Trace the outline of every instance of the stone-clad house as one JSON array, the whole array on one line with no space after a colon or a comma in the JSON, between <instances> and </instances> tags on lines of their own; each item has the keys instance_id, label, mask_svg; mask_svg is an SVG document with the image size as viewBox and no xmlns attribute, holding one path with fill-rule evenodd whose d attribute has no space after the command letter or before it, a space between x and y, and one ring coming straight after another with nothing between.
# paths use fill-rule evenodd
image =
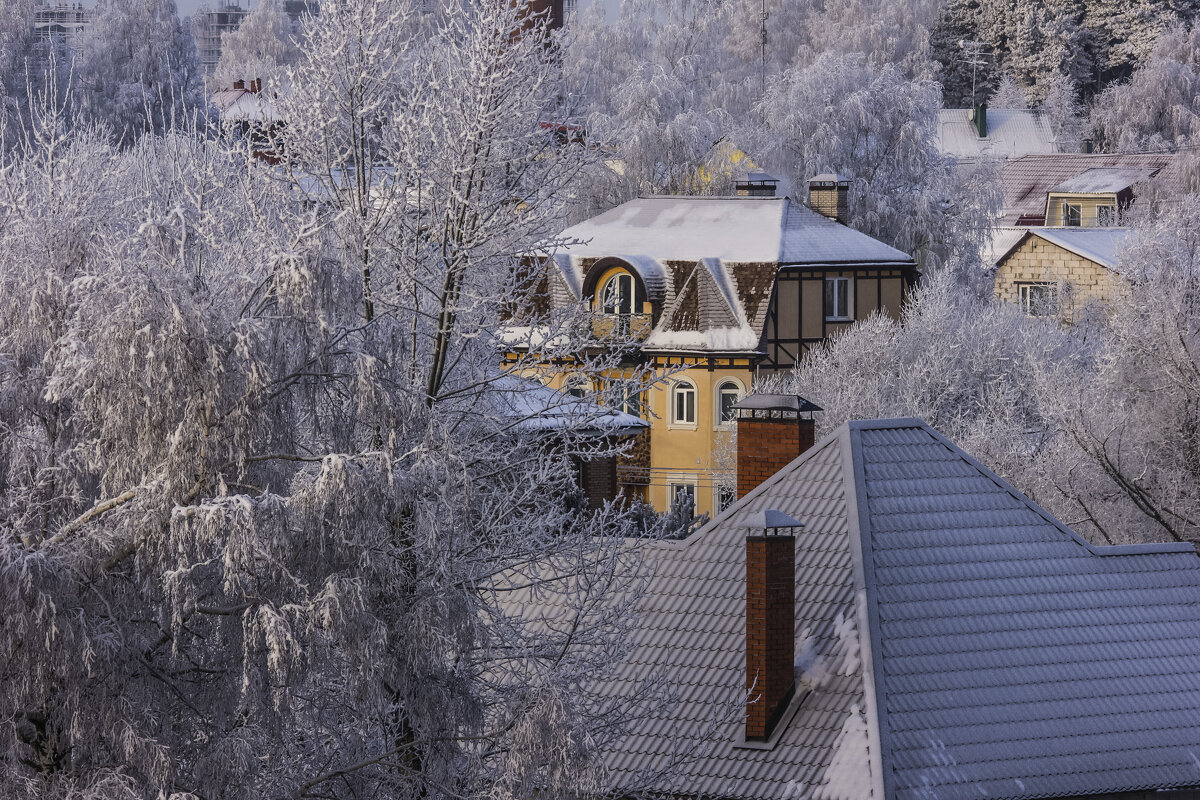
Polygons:
<instances>
[{"instance_id":1,"label":"stone-clad house","mask_svg":"<svg viewBox=\"0 0 1200 800\"><path fill-rule=\"evenodd\" d=\"M743 196L654 196L635 199L562 232L565 239L576 242L544 257L543 301L559 307L584 301L591 309L593 330L600 335L615 331L634 335L637 347L625 354L627 371L650 367L670 377L643 397L631 398L624 410L640 414L652 424L634 458L623 465L620 476L624 490L665 511L681 492L690 495L698 512L717 513L733 499L732 476L716 462L733 423L733 404L752 390L760 375L789 370L805 351L875 312L897 317L906 296L919 274L910 256L844 225L848 182L827 174L811 181L809 207L774 195L774 180L756 175L742 185ZM549 385L568 387L579 378L565 364L547 366Z\"/></svg>"},{"instance_id":2,"label":"stone-clad house","mask_svg":"<svg viewBox=\"0 0 1200 800\"><path fill-rule=\"evenodd\" d=\"M642 681L656 679L674 690L667 704L634 717L607 755L605 795L752 800L1018 800L1089 798L1108 800L1196 800L1200 787L1200 558L1190 543L1095 547L919 419L853 421L832 432L686 540L646 545L651 582L636 606L634 644L612 675L598 676L601 692L615 702L633 694ZM550 595L513 595L511 612L549 624L573 611ZM748 424L796 426L797 422L752 417ZM781 398L761 398L753 407L786 405Z\"/></svg>"},{"instance_id":3,"label":"stone-clad house","mask_svg":"<svg viewBox=\"0 0 1200 800\"><path fill-rule=\"evenodd\" d=\"M1031 315L1060 314L1066 321L1075 318L1091 306L1102 306L1112 298L1121 280L1117 272L1119 249L1130 233L1126 228L1079 228L1030 228L998 255L994 277L996 298L1021 305Z\"/></svg>"}]
</instances>

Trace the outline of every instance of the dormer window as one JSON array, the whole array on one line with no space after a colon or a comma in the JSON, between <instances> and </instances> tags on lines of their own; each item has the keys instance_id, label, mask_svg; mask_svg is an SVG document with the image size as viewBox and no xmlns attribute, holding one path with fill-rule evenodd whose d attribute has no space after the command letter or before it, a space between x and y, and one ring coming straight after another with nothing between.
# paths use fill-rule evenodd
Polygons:
<instances>
[{"instance_id":1,"label":"dormer window","mask_svg":"<svg viewBox=\"0 0 1200 800\"><path fill-rule=\"evenodd\" d=\"M620 272L609 278L605 283L600 294L600 300L603 313L608 314L628 316L634 313L635 285L633 276L628 273Z\"/></svg>"}]
</instances>

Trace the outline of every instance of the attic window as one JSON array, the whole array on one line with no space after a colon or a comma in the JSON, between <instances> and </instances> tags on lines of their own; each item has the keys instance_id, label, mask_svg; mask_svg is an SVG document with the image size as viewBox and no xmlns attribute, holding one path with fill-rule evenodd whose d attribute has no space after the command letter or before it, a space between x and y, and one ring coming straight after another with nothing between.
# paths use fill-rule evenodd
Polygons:
<instances>
[{"instance_id":1,"label":"attic window","mask_svg":"<svg viewBox=\"0 0 1200 800\"><path fill-rule=\"evenodd\" d=\"M1097 226L1109 227L1117 224L1116 206L1111 205L1097 207Z\"/></svg>"},{"instance_id":2,"label":"attic window","mask_svg":"<svg viewBox=\"0 0 1200 800\"><path fill-rule=\"evenodd\" d=\"M1063 225L1077 227L1082 225L1082 208L1080 204L1063 202Z\"/></svg>"},{"instance_id":3,"label":"attic window","mask_svg":"<svg viewBox=\"0 0 1200 800\"><path fill-rule=\"evenodd\" d=\"M628 316L632 314L635 294L635 285L633 276L625 271L614 275L607 280L602 289L599 297L604 314L608 314Z\"/></svg>"}]
</instances>

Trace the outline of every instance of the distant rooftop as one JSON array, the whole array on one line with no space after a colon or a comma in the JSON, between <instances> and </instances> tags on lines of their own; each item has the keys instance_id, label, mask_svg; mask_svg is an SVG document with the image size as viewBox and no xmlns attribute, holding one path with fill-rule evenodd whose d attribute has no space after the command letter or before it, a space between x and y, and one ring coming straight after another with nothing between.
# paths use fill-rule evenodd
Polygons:
<instances>
[{"instance_id":1,"label":"distant rooftop","mask_svg":"<svg viewBox=\"0 0 1200 800\"><path fill-rule=\"evenodd\" d=\"M1020 217L1044 218L1048 192L1071 179L1097 168L1106 168L1152 170L1155 180L1170 185L1180 180L1173 154L1084 154L1063 153L1051 155L1043 154L1026 155L1010 160L1003 166L1001 179L1004 198L1003 214L1000 225L1014 225Z\"/></svg>"},{"instance_id":2,"label":"distant rooftop","mask_svg":"<svg viewBox=\"0 0 1200 800\"><path fill-rule=\"evenodd\" d=\"M987 137L979 137L973 121L967 117L971 109L943 109L938 112L937 145L942 152L960 158L975 158L987 156L1007 158L1030 154L1047 154L1057 152L1057 145L1048 119L1039 111L1027 110L988 108L986 112Z\"/></svg>"}]
</instances>

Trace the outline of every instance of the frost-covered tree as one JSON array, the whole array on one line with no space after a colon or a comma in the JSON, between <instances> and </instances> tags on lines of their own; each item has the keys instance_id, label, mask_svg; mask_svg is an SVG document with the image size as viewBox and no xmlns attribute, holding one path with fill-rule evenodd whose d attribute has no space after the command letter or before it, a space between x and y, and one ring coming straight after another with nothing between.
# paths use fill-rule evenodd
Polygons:
<instances>
[{"instance_id":1,"label":"frost-covered tree","mask_svg":"<svg viewBox=\"0 0 1200 800\"><path fill-rule=\"evenodd\" d=\"M1060 74L1047 79L1040 88L1042 97L1039 107L1047 116L1060 152L1078 152L1084 126L1082 105L1078 99L1077 89L1070 77L1064 74Z\"/></svg>"},{"instance_id":2,"label":"frost-covered tree","mask_svg":"<svg viewBox=\"0 0 1200 800\"><path fill-rule=\"evenodd\" d=\"M1029 106L1027 94L1010 74L1006 73L1001 78L996 88L988 99L988 105L993 108L1027 110Z\"/></svg>"},{"instance_id":3,"label":"frost-covered tree","mask_svg":"<svg viewBox=\"0 0 1200 800\"><path fill-rule=\"evenodd\" d=\"M193 110L202 104L202 88L197 55L190 31L179 22L174 0L101 0L92 11L92 23L82 38L75 70L75 98L83 118L109 127L118 141L129 145L145 132L159 132L188 122Z\"/></svg>"},{"instance_id":4,"label":"frost-covered tree","mask_svg":"<svg viewBox=\"0 0 1200 800\"><path fill-rule=\"evenodd\" d=\"M1017 3L1010 0L947 0L930 35L934 57L940 62L948 107L969 104L971 70L963 56L961 41L972 40L983 43L988 57L982 76L985 93L991 90L1004 72L1013 72L1020 82L1035 89L1036 100L1042 96L1036 89L1058 73L1066 74L1088 98L1108 84L1126 77L1151 53L1156 39L1174 21L1192 19L1200 8L1194 0L1147 0L1132 3L1121 0L1049 0L1045 2Z\"/></svg>"},{"instance_id":5,"label":"frost-covered tree","mask_svg":"<svg viewBox=\"0 0 1200 800\"><path fill-rule=\"evenodd\" d=\"M598 7L573 23L565 45L565 60L574 117L585 125L590 143L609 152L608 168L595 172L579 213L595 213L639 194L728 190L728 182L712 181L703 174L705 167L718 166L731 107L747 108L750 99L740 78L747 73L733 61L724 45L731 7L729 0L673 0L664 4L645 0L624 0L617 20L609 26Z\"/></svg>"},{"instance_id":6,"label":"frost-covered tree","mask_svg":"<svg viewBox=\"0 0 1200 800\"><path fill-rule=\"evenodd\" d=\"M349 0L335 13L339 28L307 29L306 60L296 68L314 111L288 127L284 171L192 135L147 135L121 150L88 129L63 127L47 108L32 139L0 168L0 554L0 790L4 797L257 797L506 798L583 796L597 787L597 753L650 698L651 684L613 703L594 692L618 657L642 577L625 512L582 513L574 500L571 458L599 447L566 429L550 439L529 432L545 419L517 378L524 370L594 345L577 308L514 320L511 307L533 291L522 257L544 245L587 150L556 147L537 124L558 109L559 85L541 31L525 29L510 3L461 2L435 29L404 25L410 8L384 0ZM517 590L555 599L565 624L514 616L504 600ZM497 359L504 329L535 351L504 373ZM364 47L357 53L331 51L347 28ZM583 408L573 419L592 425L604 415ZM614 366L599 358L579 365L601 371ZM343 90L377 89L346 102Z\"/></svg>"},{"instance_id":7,"label":"frost-covered tree","mask_svg":"<svg viewBox=\"0 0 1200 800\"><path fill-rule=\"evenodd\" d=\"M826 53L810 67L789 69L768 91L759 109L764 124L747 130L742 139L759 164L782 179L787 190L799 200L806 200L807 178L832 171L852 181L849 200L849 224L915 255L926 266L935 267L958 253L977 252L998 202L996 175L988 164L979 165L968 172L956 169L952 160L938 152L934 139L940 88L930 81L907 81L896 67L873 68L859 55L838 56Z\"/></svg>"},{"instance_id":8,"label":"frost-covered tree","mask_svg":"<svg viewBox=\"0 0 1200 800\"><path fill-rule=\"evenodd\" d=\"M1158 41L1148 60L1135 71L1127 83L1113 84L1097 97L1090 116L1091 129L1100 147L1111 152L1172 149L1191 143L1200 131L1200 109L1197 105L1197 97L1200 93L1200 26L1177 25L1168 29Z\"/></svg>"},{"instance_id":9,"label":"frost-covered tree","mask_svg":"<svg viewBox=\"0 0 1200 800\"><path fill-rule=\"evenodd\" d=\"M296 44L298 33L296 26L277 0L263 0L243 20L235 31L222 35L221 57L211 80L213 87L228 87L238 80L262 80L264 85L281 77L286 69L299 61L300 51Z\"/></svg>"}]
</instances>

